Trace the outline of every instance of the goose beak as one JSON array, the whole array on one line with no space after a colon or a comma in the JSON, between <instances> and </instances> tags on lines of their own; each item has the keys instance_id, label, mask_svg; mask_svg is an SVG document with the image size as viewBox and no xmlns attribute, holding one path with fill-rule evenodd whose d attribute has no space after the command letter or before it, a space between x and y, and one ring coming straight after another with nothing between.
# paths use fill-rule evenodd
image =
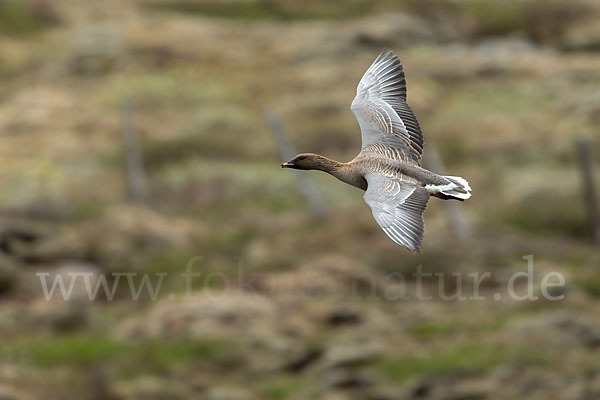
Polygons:
<instances>
[{"instance_id":1,"label":"goose beak","mask_svg":"<svg viewBox=\"0 0 600 400\"><path fill-rule=\"evenodd\" d=\"M294 166L294 161L293 159L287 162L282 163L281 166L283 168L293 168Z\"/></svg>"}]
</instances>

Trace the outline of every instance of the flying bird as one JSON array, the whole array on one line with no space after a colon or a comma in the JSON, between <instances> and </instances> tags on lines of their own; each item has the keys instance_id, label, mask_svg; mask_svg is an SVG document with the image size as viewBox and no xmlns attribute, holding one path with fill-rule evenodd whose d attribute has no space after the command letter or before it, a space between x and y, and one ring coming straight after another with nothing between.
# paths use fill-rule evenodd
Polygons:
<instances>
[{"instance_id":1,"label":"flying bird","mask_svg":"<svg viewBox=\"0 0 600 400\"><path fill-rule=\"evenodd\" d=\"M354 159L346 163L339 162L314 153L299 154L289 161L281 164L283 168L306 170L320 170L330 174L342 181L365 191L364 200L371 208L374 218L386 234L395 242L413 252L419 252L424 237L424 223L423 214L430 196L446 200L454 199L463 201L471 197L469 182L463 178L455 176L441 176L420 166L424 144L420 126L412 110L406 102L407 93L405 75L400 60L390 51L383 50L367 70L358 84L356 96L350 108L359 122L362 138L362 149Z\"/></svg>"}]
</instances>

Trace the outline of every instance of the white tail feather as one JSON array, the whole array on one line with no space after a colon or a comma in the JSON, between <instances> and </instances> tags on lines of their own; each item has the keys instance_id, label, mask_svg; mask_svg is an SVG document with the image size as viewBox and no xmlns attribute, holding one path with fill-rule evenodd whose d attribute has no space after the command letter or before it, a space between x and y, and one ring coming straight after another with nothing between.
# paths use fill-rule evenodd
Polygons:
<instances>
[{"instance_id":1,"label":"white tail feather","mask_svg":"<svg viewBox=\"0 0 600 400\"><path fill-rule=\"evenodd\" d=\"M444 185L426 185L425 188L431 193L429 194L435 195L436 193L444 195L450 198L461 200L465 200L471 197L471 193L470 192L471 188L468 182L464 178L455 176L443 176L450 182Z\"/></svg>"},{"instance_id":2,"label":"white tail feather","mask_svg":"<svg viewBox=\"0 0 600 400\"><path fill-rule=\"evenodd\" d=\"M465 200L471 197L471 188L467 180L461 177L453 176L443 176L451 182L451 186L442 188L441 188L440 192L443 194L460 199ZM467 193L463 193L464 190Z\"/></svg>"}]
</instances>

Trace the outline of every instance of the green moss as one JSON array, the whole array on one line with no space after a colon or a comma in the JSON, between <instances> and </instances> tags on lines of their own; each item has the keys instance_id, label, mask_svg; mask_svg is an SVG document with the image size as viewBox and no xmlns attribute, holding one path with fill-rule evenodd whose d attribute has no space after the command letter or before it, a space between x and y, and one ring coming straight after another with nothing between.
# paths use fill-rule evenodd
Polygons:
<instances>
[{"instance_id":1,"label":"green moss","mask_svg":"<svg viewBox=\"0 0 600 400\"><path fill-rule=\"evenodd\" d=\"M264 384L261 391L265 399L276 400L283 400L292 398L296 394L301 390L301 384L297 380L290 378L279 378Z\"/></svg>"},{"instance_id":2,"label":"green moss","mask_svg":"<svg viewBox=\"0 0 600 400\"><path fill-rule=\"evenodd\" d=\"M60 337L49 339L18 340L9 347L4 349L5 356L29 361L35 365L41 367L51 367L57 365L66 365L76 367L87 366L116 356L126 350L128 346L124 343L119 343L103 338L81 337Z\"/></svg>"},{"instance_id":3,"label":"green moss","mask_svg":"<svg viewBox=\"0 0 600 400\"><path fill-rule=\"evenodd\" d=\"M8 346L4 346L0 352L3 357L43 368L52 368L59 366L74 368L89 367L99 363L108 362L116 368L122 375L128 375L134 370L136 374L161 371L177 365L192 363L208 364L217 362L240 348L233 343L220 339L208 339L181 341L171 341L163 339L148 339L132 341L122 341L104 337L84 336L61 336L50 338L31 338L15 340Z\"/></svg>"},{"instance_id":4,"label":"green moss","mask_svg":"<svg viewBox=\"0 0 600 400\"><path fill-rule=\"evenodd\" d=\"M505 315L496 315L492 320L478 320L470 322L461 322L455 321L451 322L439 321L430 321L414 325L407 328L408 333L417 338L426 340L441 337L445 337L460 333L466 333L471 334L481 332L492 332L497 330L504 326L509 317Z\"/></svg>"},{"instance_id":5,"label":"green moss","mask_svg":"<svg viewBox=\"0 0 600 400\"><path fill-rule=\"evenodd\" d=\"M77 221L91 220L99 218L104 214L106 206L105 204L94 202L79 202L73 204L72 209L72 214L71 216L72 220Z\"/></svg>"},{"instance_id":6,"label":"green moss","mask_svg":"<svg viewBox=\"0 0 600 400\"><path fill-rule=\"evenodd\" d=\"M139 344L133 345L132 351L135 365L138 361L142 361L145 366L151 370L167 370L171 367L183 364L195 363L202 364L208 364L217 363L226 359L232 354L232 350L239 349L237 345L221 339L203 339L192 341L178 341L156 340L143 341Z\"/></svg>"},{"instance_id":7,"label":"green moss","mask_svg":"<svg viewBox=\"0 0 600 400\"><path fill-rule=\"evenodd\" d=\"M43 7L40 5L36 8L32 3L24 0L20 1L14 0L4 0L0 2L0 32L15 35L30 35L41 31L52 24L56 23L56 18L50 7Z\"/></svg>"},{"instance_id":8,"label":"green moss","mask_svg":"<svg viewBox=\"0 0 600 400\"><path fill-rule=\"evenodd\" d=\"M451 323L433 322L426 322L409 327L407 331L413 336L424 339L429 339L440 336L446 336L455 333L459 330L459 326L455 324Z\"/></svg>"},{"instance_id":9,"label":"green moss","mask_svg":"<svg viewBox=\"0 0 600 400\"><path fill-rule=\"evenodd\" d=\"M503 346L457 346L452 348L423 356L408 356L396 358L386 358L377 363L376 367L385 377L396 382L402 382L412 377L425 374L434 375L447 375L463 370L476 372L480 373L498 365L510 363L520 363L535 364L546 363L551 360L550 356L537 353L530 349L514 348Z\"/></svg>"},{"instance_id":10,"label":"green moss","mask_svg":"<svg viewBox=\"0 0 600 400\"><path fill-rule=\"evenodd\" d=\"M163 272L170 273L182 271L184 270L187 264L195 255L191 250L189 251L180 251L172 252L159 256L152 256L146 263L143 272L150 273L159 273Z\"/></svg>"}]
</instances>

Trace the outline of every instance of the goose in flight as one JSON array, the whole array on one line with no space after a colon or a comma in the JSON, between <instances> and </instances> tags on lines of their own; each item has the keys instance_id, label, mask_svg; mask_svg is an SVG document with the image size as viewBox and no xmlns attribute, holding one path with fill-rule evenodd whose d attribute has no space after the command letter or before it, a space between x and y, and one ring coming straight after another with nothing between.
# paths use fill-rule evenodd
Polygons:
<instances>
[{"instance_id":1,"label":"goose in flight","mask_svg":"<svg viewBox=\"0 0 600 400\"><path fill-rule=\"evenodd\" d=\"M366 191L363 198L371 208L374 218L386 234L395 242L413 252L419 252L423 240L424 230L423 212L431 195L444 200L454 199L463 201L471 196L469 183L463 178L454 176L442 176L422 168L420 164L424 144L420 126L412 110L406 102L406 80L401 62L393 53L383 50L365 73L358 85L356 95L350 108L359 122L362 136L362 149L351 162L343 163L312 153L299 154L289 161L281 164L283 168L324 171L344 182Z\"/></svg>"}]
</instances>

